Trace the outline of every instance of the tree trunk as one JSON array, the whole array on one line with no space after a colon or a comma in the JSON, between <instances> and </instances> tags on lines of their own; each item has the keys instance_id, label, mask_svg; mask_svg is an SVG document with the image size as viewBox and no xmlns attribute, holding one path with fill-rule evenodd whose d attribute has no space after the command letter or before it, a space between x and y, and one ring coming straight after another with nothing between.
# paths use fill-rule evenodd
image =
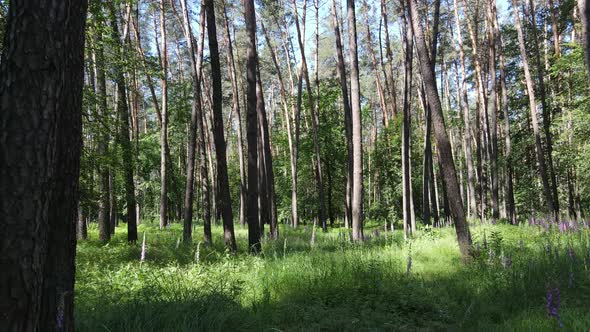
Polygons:
<instances>
[{"instance_id":1,"label":"tree trunk","mask_svg":"<svg viewBox=\"0 0 590 332\"><path fill-rule=\"evenodd\" d=\"M502 102L501 102L504 119L505 150L506 174L506 194L505 194L508 205L508 213L507 217L510 223L514 225L516 224L516 211L514 198L513 179L512 150L510 128L510 121L508 105L508 94L506 82L505 63L503 49L504 47L499 28L497 17L496 1L492 0L492 6L494 25L495 38L500 44L498 48L500 79L500 85L502 97Z\"/></svg>"},{"instance_id":2,"label":"tree trunk","mask_svg":"<svg viewBox=\"0 0 590 332\"><path fill-rule=\"evenodd\" d=\"M117 103L116 107L119 119L119 129L118 142L121 147L122 153L125 193L127 209L128 241L132 243L137 242L137 221L136 208L135 187L133 175L134 165L133 150L130 138L130 129L129 114L124 73L124 68L114 62L115 74L115 80L117 87ZM112 38L116 45L114 49L114 54L116 59L120 59L122 55L121 49L122 47L117 22L117 18L118 14L114 4L109 4L112 34Z\"/></svg>"},{"instance_id":3,"label":"tree trunk","mask_svg":"<svg viewBox=\"0 0 590 332\"><path fill-rule=\"evenodd\" d=\"M161 134L160 138L161 152L161 159L160 172L161 180L160 203L160 216L159 225L161 229L167 226L168 222L168 160L166 152L168 148L168 100L168 87L167 83L168 63L167 47L166 20L166 0L160 0L160 32L162 41L161 58L162 72L161 87L162 91L161 112Z\"/></svg>"},{"instance_id":4,"label":"tree trunk","mask_svg":"<svg viewBox=\"0 0 590 332\"><path fill-rule=\"evenodd\" d=\"M345 134L347 142L347 169L346 182L345 205L345 224L347 229L352 218L351 202L352 196L352 131L351 108L348 91L345 65L342 42L338 18L336 8L336 0L332 0L332 21L334 29L336 43L337 61L337 67L340 80L341 91L343 103L344 113Z\"/></svg>"},{"instance_id":5,"label":"tree trunk","mask_svg":"<svg viewBox=\"0 0 590 332\"><path fill-rule=\"evenodd\" d=\"M251 252L256 253L261 251L260 235L258 223L258 206L257 202L258 194L258 174L257 163L258 155L257 151L258 129L257 113L256 102L257 102L256 89L257 82L256 71L258 60L256 45L256 26L254 0L243 0L246 29L248 39L247 40L246 72L247 76L247 133L248 155L248 184L247 215L249 248Z\"/></svg>"},{"instance_id":6,"label":"tree trunk","mask_svg":"<svg viewBox=\"0 0 590 332\"><path fill-rule=\"evenodd\" d=\"M518 39L527 88L529 99L529 104L531 120L533 128L533 132L535 137L535 147L537 158L539 165L539 171L544 190L546 200L547 210L548 213L554 213L553 193L552 193L547 172L544 153L542 149L542 146L538 123L534 84L530 71L528 61L528 56L526 50L524 35L521 24L518 9L518 5L515 0L513 0L514 19L518 35Z\"/></svg>"},{"instance_id":7,"label":"tree trunk","mask_svg":"<svg viewBox=\"0 0 590 332\"><path fill-rule=\"evenodd\" d=\"M213 109L213 134L214 138L217 167L217 178L219 201L219 207L223 221L225 246L232 252L237 252L237 246L235 241L233 215L229 185L227 168L226 145L224 134L224 130L222 112L222 78L217 39L215 16L215 12L213 0L205 0L205 5L207 21L207 27L211 67L211 76L213 92L212 111Z\"/></svg>"},{"instance_id":8,"label":"tree trunk","mask_svg":"<svg viewBox=\"0 0 590 332\"><path fill-rule=\"evenodd\" d=\"M78 209L77 230L77 239L78 241L87 239L87 226L86 221L84 215L83 208L79 203L78 205Z\"/></svg>"},{"instance_id":9,"label":"tree trunk","mask_svg":"<svg viewBox=\"0 0 590 332\"><path fill-rule=\"evenodd\" d=\"M293 141L292 122L288 109L289 100L288 100L280 66L276 56L276 54L262 20L261 21L261 27L270 52L271 58L275 67L279 81L279 89L283 107L288 139L290 157L291 177L292 182L291 201L291 214L292 222L295 227L298 222L297 197L297 162L295 154L295 149Z\"/></svg>"},{"instance_id":10,"label":"tree trunk","mask_svg":"<svg viewBox=\"0 0 590 332\"><path fill-rule=\"evenodd\" d=\"M404 15L402 23L402 31L404 50L404 85L403 108L402 112L403 116L402 135L402 199L403 221L404 238L406 238L415 230L412 226L411 219L410 191L411 185L410 162L410 110L412 83L413 48L414 48L412 29L408 24L407 15ZM428 197L427 195L428 189L426 189L426 197L424 204L428 205ZM428 188L426 180L425 182L425 188ZM429 222L426 218L423 222ZM427 114L427 107L424 108ZM426 154L424 159L427 160ZM428 212L428 220L429 218L429 209ZM431 151L429 149L424 151ZM427 126L429 125L427 120Z\"/></svg>"},{"instance_id":11,"label":"tree trunk","mask_svg":"<svg viewBox=\"0 0 590 332\"><path fill-rule=\"evenodd\" d=\"M181 0L181 7L182 7L185 37L190 54L191 71L193 84L193 101L190 124L187 157L184 213L183 242L190 242L192 238L193 203L194 191L195 157L196 153L197 135L202 135L202 127L198 128L199 119L202 119L201 88L201 67L203 47L201 42L204 37L204 19L201 20L200 40L200 45L194 45L194 38L186 0ZM207 245L212 238L205 236ZM203 160L199 157L199 165L205 164ZM202 186L204 192L206 186ZM203 8L200 11L204 13ZM200 172L202 167L199 167ZM205 201L202 206L205 206Z\"/></svg>"},{"instance_id":12,"label":"tree trunk","mask_svg":"<svg viewBox=\"0 0 590 332\"><path fill-rule=\"evenodd\" d=\"M465 57L463 45L463 40L458 10L457 0L454 0L454 11L457 35L457 42L459 46L459 51L461 67L461 84L460 88L462 96L462 107L464 127L465 155L467 170L468 193L469 201L468 216L473 217L477 217L477 201L476 196L474 167L473 162L472 153L471 122L469 112L467 83L467 79L465 61Z\"/></svg>"},{"instance_id":13,"label":"tree trunk","mask_svg":"<svg viewBox=\"0 0 590 332\"><path fill-rule=\"evenodd\" d=\"M496 67L496 45L497 37L494 16L495 0L490 0L487 7L488 23L492 28L488 28L489 61L490 83L491 81L490 94L488 101L488 108L490 119L490 126L489 130L490 134L490 167L491 189L492 222L496 222L499 217L499 197L498 160L497 127L497 90Z\"/></svg>"},{"instance_id":14,"label":"tree trunk","mask_svg":"<svg viewBox=\"0 0 590 332\"><path fill-rule=\"evenodd\" d=\"M227 46L227 58L229 66L228 70L232 85L232 97L233 111L237 120L237 149L240 172L240 211L239 218L241 227L245 226L247 193L246 178L246 168L244 158L243 139L241 113L240 107L237 74L234 58L233 49L229 25L229 20L227 14L225 3L223 5L224 19L225 35Z\"/></svg>"},{"instance_id":15,"label":"tree trunk","mask_svg":"<svg viewBox=\"0 0 590 332\"><path fill-rule=\"evenodd\" d=\"M95 91L98 100L97 107L100 118L107 118L108 116L106 83L104 45L102 36L102 32L99 27L98 31L93 31L95 48L94 56L96 76ZM109 191L109 169L108 165L98 164L99 186L98 224L99 240L103 242L109 241L111 232L109 225L110 221L110 210L108 193ZM98 137L97 152L100 156L107 157L108 155L109 135L108 130L103 129L103 133ZM101 20L97 19L96 25L102 26L105 23Z\"/></svg>"},{"instance_id":16,"label":"tree trunk","mask_svg":"<svg viewBox=\"0 0 590 332\"><path fill-rule=\"evenodd\" d=\"M78 212L78 182L82 137L81 128L85 25L87 1L47 1L41 2L11 1L9 5L0 71L1 82L0 87L0 152L0 228L2 232L2 258L0 265L0 331L74 331L73 313L76 231Z\"/></svg>"},{"instance_id":17,"label":"tree trunk","mask_svg":"<svg viewBox=\"0 0 590 332\"><path fill-rule=\"evenodd\" d=\"M325 207L323 183L319 139L319 114L316 112L313 98L311 83L309 76L305 53L305 47L304 43L305 33L301 31L298 16L296 0L293 0L293 7L295 18L295 23L297 32L302 64L301 65L301 69L306 85L308 101L308 105L311 113L314 148L314 166L317 190L318 194L318 209L319 221L321 225L325 225Z\"/></svg>"},{"instance_id":18,"label":"tree trunk","mask_svg":"<svg viewBox=\"0 0 590 332\"><path fill-rule=\"evenodd\" d=\"M452 216L455 222L455 226L460 250L463 257L469 256L469 249L471 245L471 238L468 225L466 221L453 159L451 147L446 130L440 99L438 94L434 72L427 48L418 14L417 5L415 0L408 0L410 9L410 15L416 44L416 48L420 61L420 69L425 83L426 91L431 110L437 147L443 173L444 184L451 204L450 208Z\"/></svg>"},{"instance_id":19,"label":"tree trunk","mask_svg":"<svg viewBox=\"0 0 590 332\"><path fill-rule=\"evenodd\" d=\"M360 100L360 91L358 61L357 36L356 25L355 4L355 0L347 0L347 10L350 60L351 66L350 74L351 76L351 103L352 135L353 159L352 204L352 231L353 241L362 241L364 237L363 234L363 194L362 131Z\"/></svg>"}]
</instances>

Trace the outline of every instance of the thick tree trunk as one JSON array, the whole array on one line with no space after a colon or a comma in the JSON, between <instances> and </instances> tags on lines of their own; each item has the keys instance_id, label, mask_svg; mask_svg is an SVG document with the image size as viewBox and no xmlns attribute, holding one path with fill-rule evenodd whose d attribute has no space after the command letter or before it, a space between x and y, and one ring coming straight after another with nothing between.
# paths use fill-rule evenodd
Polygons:
<instances>
[{"instance_id":1,"label":"thick tree trunk","mask_svg":"<svg viewBox=\"0 0 590 332\"><path fill-rule=\"evenodd\" d=\"M348 25L350 61L351 67L350 71L351 83L351 105L353 160L352 202L352 231L353 241L362 241L364 237L363 234L363 184L362 127L360 101L360 91L358 61L357 36L356 25L355 4L355 0L347 0L347 13Z\"/></svg>"},{"instance_id":2,"label":"thick tree trunk","mask_svg":"<svg viewBox=\"0 0 590 332\"><path fill-rule=\"evenodd\" d=\"M119 126L118 143L120 144L122 152L125 194L127 208L128 242L133 242L137 241L137 221L136 208L135 187L133 175L134 165L133 150L130 138L130 126L124 70L120 65L115 64L115 80L117 87L117 103L116 108L119 120ZM117 11L114 4L109 5L113 42L117 43L114 52L116 58L120 59L122 55L121 48L122 47L117 22Z\"/></svg>"},{"instance_id":3,"label":"thick tree trunk","mask_svg":"<svg viewBox=\"0 0 590 332\"><path fill-rule=\"evenodd\" d=\"M544 153L542 147L541 139L538 122L534 83L530 72L523 30L521 25L517 1L513 0L514 18L518 36L519 45L525 77L529 99L529 104L531 120L533 128L533 132L535 137L535 147L539 169L545 195L547 208L547 213L554 213L553 193L552 193L547 171Z\"/></svg>"},{"instance_id":4,"label":"thick tree trunk","mask_svg":"<svg viewBox=\"0 0 590 332\"><path fill-rule=\"evenodd\" d=\"M418 14L417 5L415 0L408 0L410 9L410 15L416 44L416 48L420 61L420 69L424 80L429 103L432 113L432 117L438 152L443 172L443 184L445 185L450 204L450 209L455 225L460 250L463 257L469 256L469 249L471 245L471 238L462 203L451 147L446 130L441 104L436 85L436 81L431 61L427 49L426 43Z\"/></svg>"},{"instance_id":5,"label":"thick tree trunk","mask_svg":"<svg viewBox=\"0 0 590 332\"><path fill-rule=\"evenodd\" d=\"M224 130L222 112L222 84L221 69L217 39L215 16L215 12L213 0L205 0L210 58L211 64L211 77L213 92L213 134L214 138L217 167L217 181L219 193L219 206L223 221L225 246L232 252L237 252L237 247L234 232L233 210L232 209L227 168L226 145L224 134Z\"/></svg>"},{"instance_id":6,"label":"thick tree trunk","mask_svg":"<svg viewBox=\"0 0 590 332\"><path fill-rule=\"evenodd\" d=\"M11 1L8 12L2 59L0 63L0 133L0 220L2 257L0 263L0 331L74 331L73 313L76 231L78 212L78 184L81 144L81 127L85 24L87 1L63 1Z\"/></svg>"},{"instance_id":7,"label":"thick tree trunk","mask_svg":"<svg viewBox=\"0 0 590 332\"><path fill-rule=\"evenodd\" d=\"M260 235L258 223L258 206L257 202L258 196L258 174L257 163L258 155L257 150L258 130L257 111L256 104L257 100L256 93L257 78L256 71L258 60L256 45L256 25L254 0L243 0L247 37L247 54L246 61L247 91L246 95L247 99L247 133L248 155L248 184L247 215L249 248L251 252L256 253L260 252L261 248Z\"/></svg>"}]
</instances>

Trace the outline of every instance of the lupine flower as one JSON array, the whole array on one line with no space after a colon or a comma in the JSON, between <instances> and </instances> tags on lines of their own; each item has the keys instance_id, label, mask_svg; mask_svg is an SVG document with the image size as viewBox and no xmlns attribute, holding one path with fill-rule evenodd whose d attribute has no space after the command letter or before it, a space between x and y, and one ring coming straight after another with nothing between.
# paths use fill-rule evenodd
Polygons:
<instances>
[{"instance_id":1,"label":"lupine flower","mask_svg":"<svg viewBox=\"0 0 590 332\"><path fill-rule=\"evenodd\" d=\"M495 255L494 251L490 248L489 251L489 262L492 263L494 261Z\"/></svg>"},{"instance_id":2,"label":"lupine flower","mask_svg":"<svg viewBox=\"0 0 590 332\"><path fill-rule=\"evenodd\" d=\"M373 235L376 237L379 237L380 235L380 233L378 229L374 229L373 231Z\"/></svg>"},{"instance_id":3,"label":"lupine flower","mask_svg":"<svg viewBox=\"0 0 590 332\"><path fill-rule=\"evenodd\" d=\"M553 287L555 288L548 287L547 292L546 300L546 304L547 314L548 318L554 318L557 322L560 329L563 326L559 316L558 311L560 304L560 293L558 287Z\"/></svg>"},{"instance_id":4,"label":"lupine flower","mask_svg":"<svg viewBox=\"0 0 590 332\"><path fill-rule=\"evenodd\" d=\"M141 252L140 263L143 263L145 261L146 245L146 238L145 231L143 235L142 247Z\"/></svg>"}]
</instances>

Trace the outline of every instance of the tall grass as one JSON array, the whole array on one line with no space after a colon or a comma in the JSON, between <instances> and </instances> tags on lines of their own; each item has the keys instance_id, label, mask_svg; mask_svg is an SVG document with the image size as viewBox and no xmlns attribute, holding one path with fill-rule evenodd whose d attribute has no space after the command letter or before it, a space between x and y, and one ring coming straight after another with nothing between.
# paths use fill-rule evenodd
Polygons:
<instances>
[{"instance_id":1,"label":"tall grass","mask_svg":"<svg viewBox=\"0 0 590 332\"><path fill-rule=\"evenodd\" d=\"M362 245L351 244L346 229L333 229L327 233L317 232L315 240L311 245L312 229L281 227L281 240L264 242L262 255L256 256L247 255L247 232L242 229L236 230L241 253L234 256L224 250L220 227L215 229L214 247L205 247L196 240L190 246L179 243L182 233L181 225L160 231L156 226L140 225L139 232L146 234L145 261L140 264L141 244L127 245L125 228L117 228L115 237L107 244L98 242L95 228L90 230L90 240L78 243L76 305L77 328L82 331L238 331L367 330L480 330L551 331L563 324L563 330L587 330L590 325L590 233L587 227L566 231L536 226L485 225L472 227L474 238L473 260L466 265L461 262L454 232L451 228L421 230L409 242L404 242L402 234L365 231L373 237ZM547 315L547 290L556 288L560 290L559 321Z\"/></svg>"}]
</instances>

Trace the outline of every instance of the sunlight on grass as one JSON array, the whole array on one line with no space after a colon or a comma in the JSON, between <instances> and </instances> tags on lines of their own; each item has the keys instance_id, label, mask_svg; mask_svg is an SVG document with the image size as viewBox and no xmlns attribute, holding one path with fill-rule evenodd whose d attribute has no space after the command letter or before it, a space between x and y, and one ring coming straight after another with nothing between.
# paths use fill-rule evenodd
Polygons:
<instances>
[{"instance_id":1,"label":"sunlight on grass","mask_svg":"<svg viewBox=\"0 0 590 332\"><path fill-rule=\"evenodd\" d=\"M401 233L373 233L370 242L360 245L351 244L345 229L333 229L327 233L317 232L315 245L310 244L311 230L304 227L296 230L282 225L280 240L263 242L263 253L257 257L246 254L246 229L236 229L241 253L234 257L224 250L220 226L214 228L214 247L208 248L198 242L202 229L197 228L195 241L189 245L181 244L182 226L175 224L163 231L152 225L139 225L140 238L146 233L146 260L140 265L141 243L127 245L124 227L117 228L115 237L107 244L98 243L96 229L90 229L90 240L78 243L76 305L77 325L80 330L126 331L263 330L499 330L538 331L555 329L558 321L547 317L545 300L548 284L557 286L561 292L560 318L566 330L583 330L590 325L590 314L587 309L590 298L590 233L587 228L575 232L563 233L527 226L486 225L473 227L474 259L468 264L461 263L454 230L450 228L423 230L406 243Z\"/></svg>"}]
</instances>

